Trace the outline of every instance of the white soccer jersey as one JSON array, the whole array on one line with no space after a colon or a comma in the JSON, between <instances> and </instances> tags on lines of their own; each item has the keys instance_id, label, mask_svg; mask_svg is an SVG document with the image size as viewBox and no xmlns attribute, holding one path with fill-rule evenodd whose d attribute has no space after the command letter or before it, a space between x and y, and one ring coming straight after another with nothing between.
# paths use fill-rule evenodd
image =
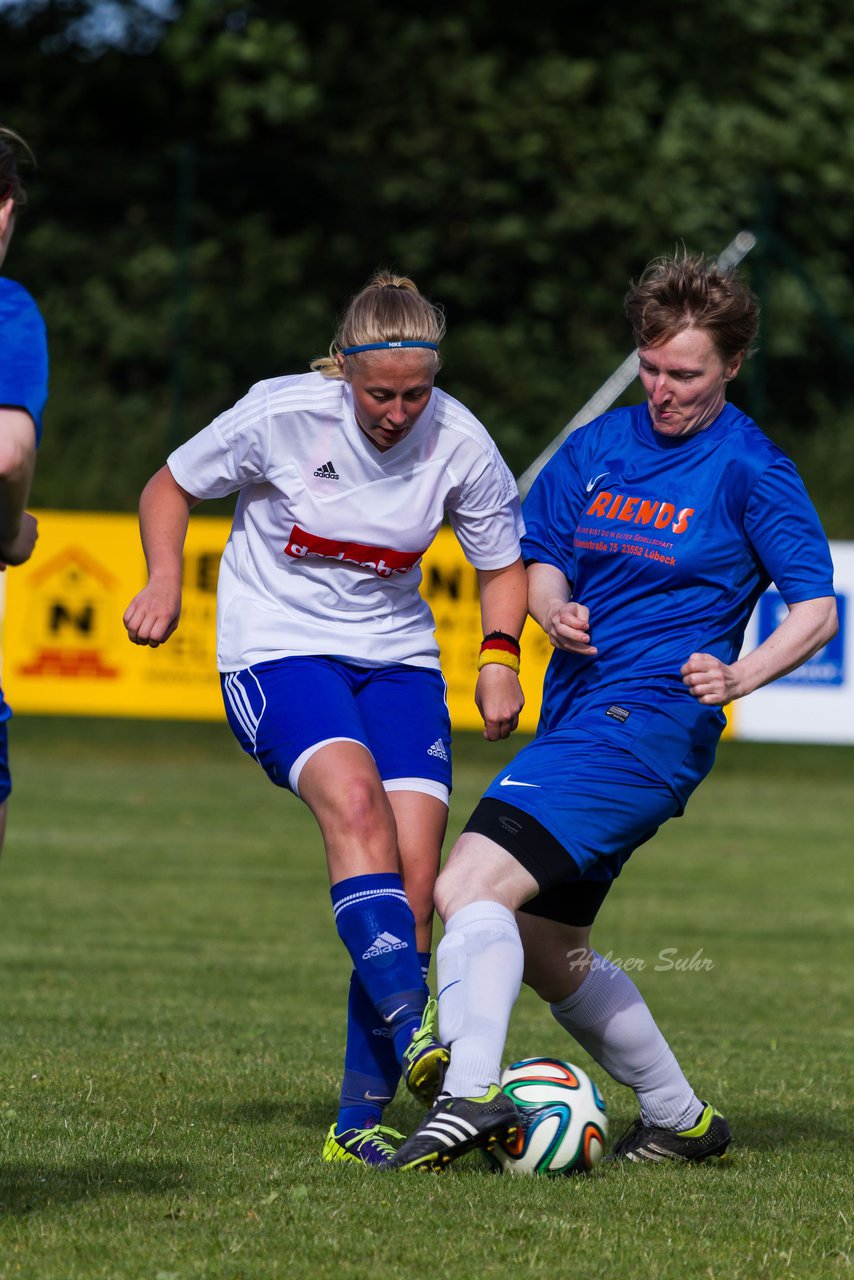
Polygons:
<instances>
[{"instance_id":1,"label":"white soccer jersey","mask_svg":"<svg viewBox=\"0 0 854 1280\"><path fill-rule=\"evenodd\" d=\"M523 527L516 484L485 429L461 404L437 388L409 435L383 453L357 427L349 384L310 373L258 382L240 402L171 454L167 463L178 485L197 498L210 500L240 490L233 525L220 567L217 610L217 663L221 672L235 671L262 661L301 654L337 655L372 664L399 662L437 669L439 661L431 610L419 594L421 557L434 539L446 512L469 562L485 571L505 567L517 560Z\"/></svg>"}]
</instances>

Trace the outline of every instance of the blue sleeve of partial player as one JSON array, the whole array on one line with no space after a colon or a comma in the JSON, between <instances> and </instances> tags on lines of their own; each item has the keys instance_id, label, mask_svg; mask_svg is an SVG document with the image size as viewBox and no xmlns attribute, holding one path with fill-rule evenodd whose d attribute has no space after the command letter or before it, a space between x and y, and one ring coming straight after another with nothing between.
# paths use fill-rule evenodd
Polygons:
<instances>
[{"instance_id":1,"label":"blue sleeve of partial player","mask_svg":"<svg viewBox=\"0 0 854 1280\"><path fill-rule=\"evenodd\" d=\"M37 305L23 287L6 279L0 292L0 405L26 410L34 422L37 445L41 440L43 414L48 391L48 356L45 326Z\"/></svg>"},{"instance_id":2,"label":"blue sleeve of partial player","mask_svg":"<svg viewBox=\"0 0 854 1280\"><path fill-rule=\"evenodd\" d=\"M524 560L551 564L560 569L572 584L575 578L574 535L585 497L583 484L571 440L547 463L535 481L523 505L523 514L526 532L522 540L522 552Z\"/></svg>"},{"instance_id":3,"label":"blue sleeve of partial player","mask_svg":"<svg viewBox=\"0 0 854 1280\"><path fill-rule=\"evenodd\" d=\"M829 546L819 518L794 465L789 458L779 458L764 470L753 487L745 511L745 530L760 561L787 605L833 595L833 566Z\"/></svg>"}]
</instances>

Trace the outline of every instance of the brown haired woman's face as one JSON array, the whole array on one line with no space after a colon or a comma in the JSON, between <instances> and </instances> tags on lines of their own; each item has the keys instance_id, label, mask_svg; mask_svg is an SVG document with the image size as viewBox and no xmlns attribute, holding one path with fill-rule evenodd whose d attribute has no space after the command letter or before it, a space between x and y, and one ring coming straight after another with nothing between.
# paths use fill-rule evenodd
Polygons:
<instances>
[{"instance_id":1,"label":"brown haired woman's face","mask_svg":"<svg viewBox=\"0 0 854 1280\"><path fill-rule=\"evenodd\" d=\"M728 365L724 364L707 332L689 327L660 345L639 348L640 376L647 398L648 407L654 429L661 434L669 436L683 436L701 430L712 423L723 407L726 397L726 383L736 375L741 365L741 355Z\"/></svg>"},{"instance_id":2,"label":"brown haired woman's face","mask_svg":"<svg viewBox=\"0 0 854 1280\"><path fill-rule=\"evenodd\" d=\"M382 351L369 354L357 365L345 360L344 371L352 388L357 422L363 432L379 450L384 451L403 440L410 432L428 403L433 390L435 362L420 349Z\"/></svg>"}]
</instances>

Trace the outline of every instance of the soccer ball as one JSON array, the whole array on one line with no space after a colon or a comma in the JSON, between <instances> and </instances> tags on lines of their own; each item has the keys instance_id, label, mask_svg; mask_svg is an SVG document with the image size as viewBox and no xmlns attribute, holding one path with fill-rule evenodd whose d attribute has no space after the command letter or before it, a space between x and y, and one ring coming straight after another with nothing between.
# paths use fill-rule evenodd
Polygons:
<instances>
[{"instance_id":1,"label":"soccer ball","mask_svg":"<svg viewBox=\"0 0 854 1280\"><path fill-rule=\"evenodd\" d=\"M584 1071L570 1063L550 1058L529 1058L509 1065L502 1074L501 1086L518 1106L521 1121L516 1137L508 1142L499 1142L486 1157L492 1167L514 1175L567 1175L588 1170L600 1161L604 1153L607 1127L605 1102L596 1085Z\"/></svg>"}]
</instances>

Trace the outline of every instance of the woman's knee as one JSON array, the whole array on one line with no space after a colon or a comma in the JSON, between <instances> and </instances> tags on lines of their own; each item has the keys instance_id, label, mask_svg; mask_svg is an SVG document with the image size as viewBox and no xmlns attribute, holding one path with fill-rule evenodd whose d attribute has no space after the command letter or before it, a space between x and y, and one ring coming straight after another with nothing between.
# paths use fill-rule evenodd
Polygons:
<instances>
[{"instance_id":1,"label":"woman's knee","mask_svg":"<svg viewBox=\"0 0 854 1280\"><path fill-rule=\"evenodd\" d=\"M513 911L536 892L537 884L533 877L511 854L488 838L476 832L464 832L458 840L445 867L438 878L435 894L436 907L443 920L447 920L450 915L475 901L486 900L500 904Z\"/></svg>"},{"instance_id":2,"label":"woman's knee","mask_svg":"<svg viewBox=\"0 0 854 1280\"><path fill-rule=\"evenodd\" d=\"M379 779L365 775L352 775L340 780L336 785L335 791L327 799L322 816L318 815L321 825L326 821L333 823L338 832L363 841L372 842L379 833L384 837L394 839L394 820L383 789Z\"/></svg>"},{"instance_id":3,"label":"woman's knee","mask_svg":"<svg viewBox=\"0 0 854 1280\"><path fill-rule=\"evenodd\" d=\"M549 1003L559 1002L578 990L587 976L592 953L589 946L590 928L586 927L569 926L521 912L517 917L525 954L524 982L542 999Z\"/></svg>"}]
</instances>

